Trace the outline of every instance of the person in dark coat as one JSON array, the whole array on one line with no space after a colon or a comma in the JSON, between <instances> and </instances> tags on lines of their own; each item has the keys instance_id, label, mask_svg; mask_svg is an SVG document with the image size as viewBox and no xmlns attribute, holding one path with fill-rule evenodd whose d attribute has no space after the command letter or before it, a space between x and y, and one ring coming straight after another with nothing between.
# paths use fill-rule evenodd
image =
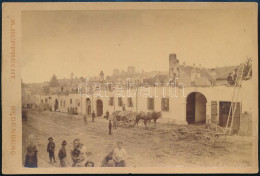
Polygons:
<instances>
[{"instance_id":1,"label":"person in dark coat","mask_svg":"<svg viewBox=\"0 0 260 176\"><path fill-rule=\"evenodd\" d=\"M93 123L96 115L94 111L92 113L92 121Z\"/></svg>"},{"instance_id":2,"label":"person in dark coat","mask_svg":"<svg viewBox=\"0 0 260 176\"><path fill-rule=\"evenodd\" d=\"M62 167L66 167L67 166L66 161L66 156L67 156L66 152L66 148L65 148L67 144L68 143L64 140L62 143L62 147L59 151L58 158L59 156L60 162L60 166Z\"/></svg>"},{"instance_id":3,"label":"person in dark coat","mask_svg":"<svg viewBox=\"0 0 260 176\"><path fill-rule=\"evenodd\" d=\"M73 146L74 148L75 149L71 150L71 157L73 162L72 167L84 167L85 161L84 163L85 159L85 150L83 144L81 144L79 139L75 139L73 142Z\"/></svg>"},{"instance_id":4,"label":"person in dark coat","mask_svg":"<svg viewBox=\"0 0 260 176\"><path fill-rule=\"evenodd\" d=\"M24 167L34 168L38 167L37 157L37 153L38 151L36 145L34 144L32 140L30 140L30 143L26 149L27 151L25 159L25 162ZM30 139L30 137L32 138L33 136L29 136Z\"/></svg>"},{"instance_id":5,"label":"person in dark coat","mask_svg":"<svg viewBox=\"0 0 260 176\"><path fill-rule=\"evenodd\" d=\"M109 122L109 135L113 134L112 133L112 130L111 132L112 128L112 123L110 119Z\"/></svg>"},{"instance_id":6,"label":"person in dark coat","mask_svg":"<svg viewBox=\"0 0 260 176\"><path fill-rule=\"evenodd\" d=\"M115 167L115 163L113 159L113 150L103 159L101 167Z\"/></svg>"},{"instance_id":7,"label":"person in dark coat","mask_svg":"<svg viewBox=\"0 0 260 176\"><path fill-rule=\"evenodd\" d=\"M54 162L56 162L55 157L54 150L55 152L55 143L53 142L53 138L51 137L48 138L49 142L47 148L47 153L48 151L49 155L50 162L52 162L52 158Z\"/></svg>"}]
</instances>

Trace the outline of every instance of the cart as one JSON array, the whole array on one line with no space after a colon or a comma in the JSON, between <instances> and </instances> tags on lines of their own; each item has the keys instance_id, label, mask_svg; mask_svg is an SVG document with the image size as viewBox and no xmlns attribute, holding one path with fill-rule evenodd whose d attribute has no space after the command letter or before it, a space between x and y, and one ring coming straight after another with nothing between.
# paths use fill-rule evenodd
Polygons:
<instances>
[{"instance_id":1,"label":"cart","mask_svg":"<svg viewBox=\"0 0 260 176\"><path fill-rule=\"evenodd\" d=\"M175 141L188 138L188 137L201 142L206 142L206 144L213 144L218 143L225 142L226 138L226 133L224 129L216 125L216 126L213 125L209 126L207 124L205 128L200 128L188 130L189 129L185 126L179 126L181 127L171 129L170 131L171 139Z\"/></svg>"}]
</instances>

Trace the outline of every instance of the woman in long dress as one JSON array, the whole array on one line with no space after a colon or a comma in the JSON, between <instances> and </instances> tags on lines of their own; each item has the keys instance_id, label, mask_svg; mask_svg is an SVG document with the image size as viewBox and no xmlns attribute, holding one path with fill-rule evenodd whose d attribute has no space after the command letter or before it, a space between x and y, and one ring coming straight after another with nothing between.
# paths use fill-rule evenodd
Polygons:
<instances>
[{"instance_id":1,"label":"woman in long dress","mask_svg":"<svg viewBox=\"0 0 260 176\"><path fill-rule=\"evenodd\" d=\"M38 166L37 157L37 151L38 153L36 145L34 143L34 136L32 135L31 134L28 138L29 145L28 145L26 149L27 151L25 161L25 165L24 165L25 167L36 168Z\"/></svg>"}]
</instances>

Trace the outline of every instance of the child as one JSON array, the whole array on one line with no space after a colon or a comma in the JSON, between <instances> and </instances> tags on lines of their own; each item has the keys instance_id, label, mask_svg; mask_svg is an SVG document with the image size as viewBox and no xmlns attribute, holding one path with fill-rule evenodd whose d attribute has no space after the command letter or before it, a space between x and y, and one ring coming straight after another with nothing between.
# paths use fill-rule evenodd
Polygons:
<instances>
[{"instance_id":1,"label":"child","mask_svg":"<svg viewBox=\"0 0 260 176\"><path fill-rule=\"evenodd\" d=\"M55 153L54 155L55 147L55 143L53 142L53 138L51 137L48 138L49 142L47 148L47 152L49 152L50 163L51 161L52 163L52 158L53 160L56 164L55 157Z\"/></svg>"},{"instance_id":2,"label":"child","mask_svg":"<svg viewBox=\"0 0 260 176\"><path fill-rule=\"evenodd\" d=\"M122 146L123 144L120 140L117 144L118 147L114 149L113 155L113 159L115 163L115 167L124 167L126 166L125 162L126 156L126 152L124 148Z\"/></svg>"},{"instance_id":3,"label":"child","mask_svg":"<svg viewBox=\"0 0 260 176\"><path fill-rule=\"evenodd\" d=\"M73 143L74 148L71 152L71 156L73 161L73 163L72 167L82 167L83 165L83 163L82 163L85 159L85 152L86 150L84 146L82 146L84 145L80 143L79 139L75 139Z\"/></svg>"},{"instance_id":4,"label":"child","mask_svg":"<svg viewBox=\"0 0 260 176\"><path fill-rule=\"evenodd\" d=\"M67 155L66 154L66 148L65 148L67 144L65 140L62 142L62 147L59 151L58 158L59 156L60 162L60 166L62 167L66 167L66 163L65 159Z\"/></svg>"}]
</instances>

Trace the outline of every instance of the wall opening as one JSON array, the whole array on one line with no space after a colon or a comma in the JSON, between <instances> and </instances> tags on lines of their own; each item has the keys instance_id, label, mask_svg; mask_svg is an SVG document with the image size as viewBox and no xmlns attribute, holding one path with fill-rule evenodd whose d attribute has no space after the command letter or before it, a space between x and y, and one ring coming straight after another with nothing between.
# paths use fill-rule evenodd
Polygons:
<instances>
[{"instance_id":1,"label":"wall opening","mask_svg":"<svg viewBox=\"0 0 260 176\"><path fill-rule=\"evenodd\" d=\"M227 122L230 109L231 103L232 102L224 101L220 101L219 104L219 126L224 127L226 127ZM240 104L241 103L237 102L237 106L236 111L234 115L233 126L232 131L236 133L239 130L240 126L240 111L241 109ZM231 124L232 118L233 110L231 110L230 115L231 116L229 120L228 125L229 127ZM234 102L233 106L234 108L234 104L235 104Z\"/></svg>"},{"instance_id":2,"label":"wall opening","mask_svg":"<svg viewBox=\"0 0 260 176\"><path fill-rule=\"evenodd\" d=\"M103 104L102 100L98 99L96 102L97 108L97 116L102 116L103 114Z\"/></svg>"},{"instance_id":3,"label":"wall opening","mask_svg":"<svg viewBox=\"0 0 260 176\"><path fill-rule=\"evenodd\" d=\"M194 92L188 95L190 96L187 97L186 108L186 119L188 124L196 124L194 123L205 124L206 122L206 105L207 101L206 97L202 94L198 92Z\"/></svg>"}]
</instances>

